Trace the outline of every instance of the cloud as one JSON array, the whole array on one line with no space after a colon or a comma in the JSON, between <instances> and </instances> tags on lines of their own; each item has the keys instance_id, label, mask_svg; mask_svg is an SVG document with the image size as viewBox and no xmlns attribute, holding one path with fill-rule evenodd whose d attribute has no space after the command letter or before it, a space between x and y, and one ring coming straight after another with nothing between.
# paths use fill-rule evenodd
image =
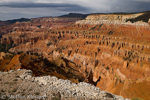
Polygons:
<instances>
[{"instance_id":1,"label":"cloud","mask_svg":"<svg viewBox=\"0 0 150 100\"><path fill-rule=\"evenodd\" d=\"M1 7L6 7L19 8L34 8L37 7L35 8L48 7L78 7L80 6L71 4L57 3L3 3L5 4L0 4Z\"/></svg>"},{"instance_id":2,"label":"cloud","mask_svg":"<svg viewBox=\"0 0 150 100\"><path fill-rule=\"evenodd\" d=\"M68 8L59 7L61 8L42 8L44 7L40 8L14 8L4 7L0 7L0 20L6 20L10 19L23 18L21 17L28 18L34 18L48 16L58 16L70 13L70 12L77 13L75 12L84 13L84 10L83 12L81 11L68 11L64 10Z\"/></svg>"},{"instance_id":3,"label":"cloud","mask_svg":"<svg viewBox=\"0 0 150 100\"><path fill-rule=\"evenodd\" d=\"M19 8L57 8L55 9L62 8L62 10L63 11L83 11L88 13L99 12L118 12L116 11L125 12L137 12L141 11L150 10L150 0L110 0L112 1L108 0L75 0L1 0L0 3L0 7L4 7ZM60 11L61 9L59 9Z\"/></svg>"},{"instance_id":4,"label":"cloud","mask_svg":"<svg viewBox=\"0 0 150 100\"><path fill-rule=\"evenodd\" d=\"M150 0L110 0L112 1L108 0L0 0L0 13L3 13L4 15L9 13L10 17L10 18L14 18L15 16L11 14L13 13L19 16L27 16L29 19L30 17L55 16L70 13L70 12L75 13L103 13L122 12L137 12L146 11L150 10ZM5 19L5 17L0 17L0 21L1 20Z\"/></svg>"},{"instance_id":5,"label":"cloud","mask_svg":"<svg viewBox=\"0 0 150 100\"><path fill-rule=\"evenodd\" d=\"M50 16L59 16L65 14L67 14L71 12L76 13L76 12L81 13L86 13L84 12L88 13L88 8L80 6L80 5L75 4L59 3L10 3L6 2L8 3L0 3L0 20L4 20L18 18L22 17L31 18L37 17Z\"/></svg>"},{"instance_id":6,"label":"cloud","mask_svg":"<svg viewBox=\"0 0 150 100\"><path fill-rule=\"evenodd\" d=\"M120 12L139 12L146 11L150 10L150 5L149 7L150 3L150 2L145 1L147 0L143 1L137 0L139 1L131 0L122 0L124 1L119 1L115 4L112 4L111 9L111 11Z\"/></svg>"}]
</instances>

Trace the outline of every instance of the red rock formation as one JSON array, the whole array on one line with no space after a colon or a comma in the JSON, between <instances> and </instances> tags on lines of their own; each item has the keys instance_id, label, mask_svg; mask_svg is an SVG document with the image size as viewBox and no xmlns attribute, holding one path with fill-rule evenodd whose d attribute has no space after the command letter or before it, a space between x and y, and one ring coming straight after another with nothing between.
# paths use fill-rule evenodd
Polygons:
<instances>
[{"instance_id":1,"label":"red rock formation","mask_svg":"<svg viewBox=\"0 0 150 100\"><path fill-rule=\"evenodd\" d=\"M143 22L137 23L126 23L125 20L129 18L134 18L142 14L137 14L135 15L118 15L101 15L90 15L84 20L79 21L74 24L70 24L70 21L64 22L69 24L65 25L67 26L54 28L53 29L45 27L50 21L55 22L59 25L57 22L58 18L54 18L46 19L48 18L37 19L33 19L33 22L25 27L14 28L14 31L8 34L4 35L1 39L2 43L13 43L19 45L11 49L8 51L15 53L20 52L37 53L40 55L49 59L57 59L58 56L62 56L70 61L74 63L78 66L78 70L86 77L85 81L95 85L102 90L108 91L115 94L130 98L135 97L140 97L144 99L150 99L150 96L144 96L146 95L150 95L150 91L145 91L145 95L143 95L143 90L150 85L150 70L149 66L150 56L150 35L149 37L150 30L148 24ZM61 26L65 18L59 19ZM33 28L30 24L36 25L38 26ZM138 90L138 87L143 87L143 89ZM39 26L42 22L43 27ZM132 86L132 91L129 91ZM137 91L137 93L133 92L133 91ZM18 24L23 24L22 22Z\"/></svg>"},{"instance_id":2,"label":"red rock formation","mask_svg":"<svg viewBox=\"0 0 150 100\"><path fill-rule=\"evenodd\" d=\"M40 57L36 55L19 54L15 55L11 56L13 55L2 53L0 53L3 58L4 59L0 60L0 71L5 71L21 69L28 69L32 70L34 76L41 76L46 75L55 76L62 79L68 79L75 83L79 83L79 82L84 80L84 76L77 70L78 68L75 64L62 57L57 57L57 59L55 60L48 61L47 59ZM3 55L7 55L7 57L5 56ZM8 61L9 60L11 61Z\"/></svg>"}]
</instances>

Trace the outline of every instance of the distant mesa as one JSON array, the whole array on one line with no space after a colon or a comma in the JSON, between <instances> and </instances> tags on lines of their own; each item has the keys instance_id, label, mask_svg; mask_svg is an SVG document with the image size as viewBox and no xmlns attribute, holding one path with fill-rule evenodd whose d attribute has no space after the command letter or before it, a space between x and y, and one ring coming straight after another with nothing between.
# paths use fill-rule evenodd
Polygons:
<instances>
[{"instance_id":1,"label":"distant mesa","mask_svg":"<svg viewBox=\"0 0 150 100\"><path fill-rule=\"evenodd\" d=\"M18 22L23 22L30 21L30 19L26 18L19 18L21 19L16 19L4 21L0 21L0 26L12 24Z\"/></svg>"},{"instance_id":2,"label":"distant mesa","mask_svg":"<svg viewBox=\"0 0 150 100\"><path fill-rule=\"evenodd\" d=\"M90 14L86 14L76 13L70 13L66 15L62 15L58 17L79 17L84 18L88 16Z\"/></svg>"}]
</instances>

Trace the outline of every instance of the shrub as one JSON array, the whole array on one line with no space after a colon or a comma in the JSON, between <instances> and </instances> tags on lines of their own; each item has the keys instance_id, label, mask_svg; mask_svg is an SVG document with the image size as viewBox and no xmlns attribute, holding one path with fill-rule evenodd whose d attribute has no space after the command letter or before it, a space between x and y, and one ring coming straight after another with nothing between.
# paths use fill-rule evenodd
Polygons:
<instances>
[{"instance_id":1,"label":"shrub","mask_svg":"<svg viewBox=\"0 0 150 100\"><path fill-rule=\"evenodd\" d=\"M17 90L17 88L15 88L11 91L14 92L18 91Z\"/></svg>"},{"instance_id":2,"label":"shrub","mask_svg":"<svg viewBox=\"0 0 150 100\"><path fill-rule=\"evenodd\" d=\"M32 88L30 88L29 91L32 91Z\"/></svg>"},{"instance_id":3,"label":"shrub","mask_svg":"<svg viewBox=\"0 0 150 100\"><path fill-rule=\"evenodd\" d=\"M13 81L18 81L18 79L14 79Z\"/></svg>"},{"instance_id":4,"label":"shrub","mask_svg":"<svg viewBox=\"0 0 150 100\"><path fill-rule=\"evenodd\" d=\"M35 95L39 95L41 93L37 92L36 91Z\"/></svg>"},{"instance_id":5,"label":"shrub","mask_svg":"<svg viewBox=\"0 0 150 100\"><path fill-rule=\"evenodd\" d=\"M51 40L47 45L48 46L50 46L52 44Z\"/></svg>"},{"instance_id":6,"label":"shrub","mask_svg":"<svg viewBox=\"0 0 150 100\"><path fill-rule=\"evenodd\" d=\"M130 21L131 22L133 23L138 21L142 21L147 23L150 17L150 12L148 11L143 14L135 18L127 19L126 22Z\"/></svg>"},{"instance_id":7,"label":"shrub","mask_svg":"<svg viewBox=\"0 0 150 100\"><path fill-rule=\"evenodd\" d=\"M111 31L106 34L111 35L115 32Z\"/></svg>"},{"instance_id":8,"label":"shrub","mask_svg":"<svg viewBox=\"0 0 150 100\"><path fill-rule=\"evenodd\" d=\"M1 92L6 92L3 90L1 90Z\"/></svg>"},{"instance_id":9,"label":"shrub","mask_svg":"<svg viewBox=\"0 0 150 100\"><path fill-rule=\"evenodd\" d=\"M16 54L20 54L24 52L19 52Z\"/></svg>"},{"instance_id":10,"label":"shrub","mask_svg":"<svg viewBox=\"0 0 150 100\"><path fill-rule=\"evenodd\" d=\"M17 45L9 44L2 44L0 40L0 52L8 52L9 49L15 47Z\"/></svg>"}]
</instances>

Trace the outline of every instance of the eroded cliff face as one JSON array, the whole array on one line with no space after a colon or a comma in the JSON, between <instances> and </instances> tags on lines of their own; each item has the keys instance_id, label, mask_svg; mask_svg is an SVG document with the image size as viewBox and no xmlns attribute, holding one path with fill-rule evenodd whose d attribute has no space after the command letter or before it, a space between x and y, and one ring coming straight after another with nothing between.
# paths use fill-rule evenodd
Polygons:
<instances>
[{"instance_id":1,"label":"eroded cliff face","mask_svg":"<svg viewBox=\"0 0 150 100\"><path fill-rule=\"evenodd\" d=\"M46 75L55 76L60 79L67 79L74 83L76 83L83 82L85 78L78 70L78 66L77 66L72 62L66 59L61 56L57 57L57 59L53 60L48 60L42 56L41 57L37 55L30 55L21 53L21 54L14 55L7 53L0 52L2 59L0 59L0 70L3 71L15 70L22 69L27 69L32 70L33 74L33 76L44 76Z\"/></svg>"},{"instance_id":2,"label":"eroded cliff face","mask_svg":"<svg viewBox=\"0 0 150 100\"><path fill-rule=\"evenodd\" d=\"M150 91L148 91L148 87L150 87L150 55L150 35L149 37L150 29L148 23L144 23L142 22L138 23L128 24L129 23L124 21L129 18L134 18L142 14L130 15L92 15L88 16L85 20L78 21L74 24L70 24L66 26L62 27L50 29L43 29L45 28L39 29L40 28L29 30L29 28L23 30L17 29L17 30L3 36L1 40L4 43L13 43L18 45L8 51L15 53L22 52L30 54L38 53L38 55L45 57L50 60L54 60L61 56L75 64L77 66L78 70L85 78L85 82L88 82L98 87L102 90L108 91L115 94L130 98L134 97L138 97L142 98L146 100L150 99Z\"/></svg>"},{"instance_id":3,"label":"eroded cliff face","mask_svg":"<svg viewBox=\"0 0 150 100\"><path fill-rule=\"evenodd\" d=\"M1 39L1 43L5 43L18 45L23 43L23 44L28 42L31 41L38 41L36 40L40 39L47 34L53 29L55 29L67 26L74 23L76 21L82 18L79 17L75 18L55 17L42 17L44 18L39 18L31 19L31 21L27 22L16 22L15 24L11 25L11 28L7 31L6 31L1 35L3 35ZM6 30L7 28L7 26L2 26L4 27L0 27L1 28ZM7 33L9 34L6 34Z\"/></svg>"},{"instance_id":4,"label":"eroded cliff face","mask_svg":"<svg viewBox=\"0 0 150 100\"><path fill-rule=\"evenodd\" d=\"M133 19L143 15L145 13L139 13L135 14L95 14L97 15L93 14L92 14L88 16L83 20L75 22L78 24L100 24L104 23L109 25L112 24L125 24L129 25L127 24L131 25L135 25L139 24L137 25L147 26L148 24L142 20L140 21L134 22L136 23L132 23L128 20L131 19Z\"/></svg>"}]
</instances>

